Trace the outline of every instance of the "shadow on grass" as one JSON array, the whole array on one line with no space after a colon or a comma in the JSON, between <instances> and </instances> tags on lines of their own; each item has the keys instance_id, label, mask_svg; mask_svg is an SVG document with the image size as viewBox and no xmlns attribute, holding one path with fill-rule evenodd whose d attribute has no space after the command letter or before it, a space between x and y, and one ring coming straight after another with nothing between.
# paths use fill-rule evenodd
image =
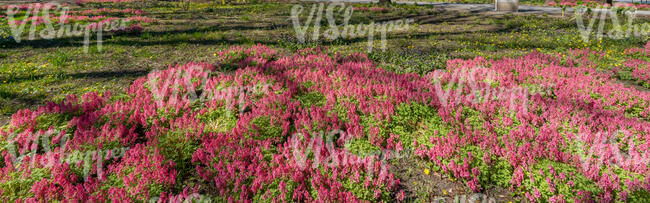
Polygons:
<instances>
[{"instance_id":1,"label":"shadow on grass","mask_svg":"<svg viewBox=\"0 0 650 203\"><path fill-rule=\"evenodd\" d=\"M140 77L148 74L150 72L146 70L118 70L116 71L100 71L81 73L75 73L61 74L66 78L71 78L75 79L86 78L92 78L96 79L101 78L126 77ZM52 74L39 74L41 75L14 77L10 78L3 76L0 77L0 80L5 80L10 83L27 81L34 80L38 80ZM0 96L4 96L1 92Z\"/></svg>"},{"instance_id":2,"label":"shadow on grass","mask_svg":"<svg viewBox=\"0 0 650 203\"><path fill-rule=\"evenodd\" d=\"M213 25L200 28L177 29L173 30L151 31L142 32L141 35L153 40L148 40L138 36L134 37L129 37L125 36L115 40L105 40L118 35L105 35L102 44L110 44L134 46L171 45L185 43L205 45L232 45L256 43L260 43L268 45L279 45L278 40L261 40L257 39L247 40L219 39L221 40L201 39L195 39L191 40L183 39L174 39L168 40L159 38L173 37L182 34L190 35L197 34L203 34L209 32L237 31L241 32L254 31L269 31L286 29L292 26L290 20L280 23L271 23L270 25L258 26L244 23L238 24L231 24ZM12 41L8 41L0 42L0 44L7 48L40 48L63 47L82 47L86 45L83 36L70 36L50 40L46 39L24 40L19 43ZM438 18L434 16L421 14L422 15L396 16L378 19L376 23L385 22L395 20L411 18L420 24L435 24L445 22L454 21L467 16L458 15L454 15ZM340 43L354 43L367 40L367 36L349 39L342 39L331 41L323 41L320 45L332 45ZM445 34L448 35L461 34L465 34L470 32L452 32L448 33L425 34L421 33L416 36L425 36ZM88 44L89 47L97 43L96 34L92 34ZM405 36L399 36L391 35L387 39L395 39L402 38ZM198 27L202 24L196 24Z\"/></svg>"},{"instance_id":3,"label":"shadow on grass","mask_svg":"<svg viewBox=\"0 0 650 203\"><path fill-rule=\"evenodd\" d=\"M15 48L40 48L63 47L82 47L86 45L84 36L74 36L70 37L64 37L53 39L42 39L26 40L24 38L21 42L11 41L4 41L0 42L0 45L8 49ZM287 25L289 24L280 26L275 25L263 26L250 26L246 25L228 26L213 26L206 28L192 28L183 30L153 31L142 32L141 35L148 35L152 37L168 36L178 34L189 34L202 33L214 31L226 31L235 30L239 31L260 30L271 30L289 26ZM167 44L169 43L144 42L141 40L129 40L127 45L138 45L143 46L150 45ZM97 44L97 34L95 33L90 36L88 45ZM185 41L185 42L180 41L177 43L187 43L212 44L216 44L213 43ZM121 43L116 43L111 40L108 41L104 40L101 44L119 44ZM103 35L103 39L106 39L112 36L117 36L119 35ZM230 44L242 43L238 41L230 41L232 42L225 41ZM208 41L215 41L213 40L205 40Z\"/></svg>"},{"instance_id":4,"label":"shadow on grass","mask_svg":"<svg viewBox=\"0 0 650 203\"><path fill-rule=\"evenodd\" d=\"M15 93L0 89L0 108L0 116L4 115L8 116L20 109L26 108L30 109L43 104L48 101L47 97L41 94L29 94ZM150 71L142 70L125 70L121 71L100 71L84 73L63 74L66 76L73 79L103 79L117 77L125 78L126 77L135 78L147 75ZM42 74L34 77L24 77L14 78L7 81L15 82L19 82L33 80L37 80L46 76L46 74Z\"/></svg>"}]
</instances>

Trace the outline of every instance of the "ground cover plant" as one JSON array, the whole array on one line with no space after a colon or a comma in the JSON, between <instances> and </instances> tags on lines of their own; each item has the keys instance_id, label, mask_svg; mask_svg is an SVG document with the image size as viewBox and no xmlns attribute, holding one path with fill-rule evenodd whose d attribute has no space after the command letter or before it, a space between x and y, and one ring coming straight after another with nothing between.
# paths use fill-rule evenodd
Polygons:
<instances>
[{"instance_id":1,"label":"ground cover plant","mask_svg":"<svg viewBox=\"0 0 650 203\"><path fill-rule=\"evenodd\" d=\"M92 44L87 54L81 50L83 37L28 40L18 43L9 39L1 42L0 101L6 124L0 126L0 196L9 201L158 201L162 202L201 199L215 202L354 201L389 202L402 201L429 202L483 194L500 202L642 202L650 200L648 172L650 121L650 46L646 35L620 39L584 39L571 16L470 14L427 6L353 4L352 24L361 24L407 17L415 20L407 31L387 33L387 50L381 51L381 42L371 44L374 51L369 52L366 37L298 41L288 16L293 5L310 8L312 4L246 4L156 2L145 8L136 8L140 1L80 1L71 6L70 15L154 19L132 34L111 33L105 39L102 49ZM27 16L28 11L21 9L17 16ZM0 24L10 25L5 17Z\"/></svg>"},{"instance_id":2,"label":"ground cover plant","mask_svg":"<svg viewBox=\"0 0 650 203\"><path fill-rule=\"evenodd\" d=\"M499 60L453 60L448 62L451 72L434 72L424 75L392 73L377 67L364 55L331 56L314 49L302 50L291 56L278 56L275 50L260 45L249 48L234 47L216 54L220 64L191 63L171 67L136 80L122 97L87 93L79 99L72 96L57 104L51 103L34 111L20 110L2 131L4 150L2 195L11 199L54 200L146 200L153 196L183 195L182 191L215 188L215 198L231 201L255 200L334 201L354 200L383 201L405 200L404 191L397 188L399 181L388 170L389 163L372 156L364 156L364 150L380 149L400 151L414 148L413 157L429 163L431 169L466 183L471 190L478 193L491 184L509 188L528 200L611 201L641 200L648 197L647 164L632 158L647 159L650 155L645 139L649 132L649 94L618 84L612 76L557 56L534 53L522 57ZM457 91L463 96L440 100L440 85L454 85L454 71L487 67L471 73L475 80L490 82L478 83L479 92L490 91L491 84L546 86L544 91L537 92L529 99L518 93L507 97L531 104L528 110L517 109L516 113L494 93L485 93L483 98L477 98L470 86L459 86ZM626 157L619 158L611 138L627 145ZM217 66L234 66L241 68L231 74L211 73ZM325 142L322 132L338 130L336 140ZM118 159L111 160L115 149L126 149ZM210 95L201 100L190 96L198 92ZM52 151L42 152L44 143L52 143ZM112 161L102 164L92 164L96 159ZM348 153L347 148L357 149L358 155ZM80 153L90 157L74 159ZM238 91L254 87L255 91ZM649 50L640 50L645 57ZM485 102L472 103L475 98Z\"/></svg>"}]
</instances>

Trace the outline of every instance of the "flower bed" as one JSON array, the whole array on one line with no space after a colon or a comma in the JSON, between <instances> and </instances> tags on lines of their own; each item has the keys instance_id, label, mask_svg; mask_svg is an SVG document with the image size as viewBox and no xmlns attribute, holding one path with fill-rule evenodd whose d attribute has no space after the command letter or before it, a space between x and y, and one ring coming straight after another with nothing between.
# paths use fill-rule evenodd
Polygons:
<instances>
[{"instance_id":1,"label":"flower bed","mask_svg":"<svg viewBox=\"0 0 650 203\"><path fill-rule=\"evenodd\" d=\"M189 192L205 192L208 186L216 201L388 201L403 200L404 194L399 188L400 182L388 168L389 162L369 154L377 151L398 153L408 149L414 151L413 157L433 164L432 170L447 174L464 183L477 193L492 185L504 187L531 201L642 201L650 187L648 166L650 125L650 93L622 86L612 76L558 55L532 53L518 58L455 60L447 61L447 70L432 72L424 76L394 73L378 68L363 54L331 56L318 49L306 49L290 56L279 56L275 50L259 45L248 48L235 47L216 53L218 64L192 63L170 67L137 79L123 95L90 93L78 98L71 96L60 104L50 103L34 111L22 110L12 116L10 124L0 130L0 142L5 159L0 166L0 193L11 198L38 201L55 200L109 201L116 200L148 201L152 196L164 201ZM619 157L617 143L625 143L627 156ZM217 74L217 70L235 70L232 74ZM626 116L637 109L642 109L636 115ZM50 144L47 149L41 148L42 143Z\"/></svg>"},{"instance_id":2,"label":"flower bed","mask_svg":"<svg viewBox=\"0 0 650 203\"><path fill-rule=\"evenodd\" d=\"M102 9L87 10L75 12L84 15L98 15L117 14L127 14L140 15L144 15L147 13L143 11L136 9L118 9L100 8Z\"/></svg>"},{"instance_id":3,"label":"flower bed","mask_svg":"<svg viewBox=\"0 0 650 203\"><path fill-rule=\"evenodd\" d=\"M390 12L391 10L390 8L384 7L379 7L375 6L373 7L353 7L352 10L357 11L365 11L382 12Z\"/></svg>"},{"instance_id":4,"label":"flower bed","mask_svg":"<svg viewBox=\"0 0 650 203\"><path fill-rule=\"evenodd\" d=\"M4 5L0 6L0 9L5 10L11 8L23 11L30 10L37 10L45 8L55 8L62 5L63 4L51 3L33 3L31 4L11 5Z\"/></svg>"},{"instance_id":5,"label":"flower bed","mask_svg":"<svg viewBox=\"0 0 650 203\"><path fill-rule=\"evenodd\" d=\"M626 66L632 69L632 76L637 79L641 81L643 85L649 88L650 88L650 62L646 61L636 60L630 60L625 63L625 67Z\"/></svg>"},{"instance_id":6,"label":"flower bed","mask_svg":"<svg viewBox=\"0 0 650 203\"><path fill-rule=\"evenodd\" d=\"M95 3L124 3L140 1L141 0L75 0L75 3L78 4Z\"/></svg>"},{"instance_id":7,"label":"flower bed","mask_svg":"<svg viewBox=\"0 0 650 203\"><path fill-rule=\"evenodd\" d=\"M612 5L605 3L600 2L602 1L586 0L555 0L557 1L550 2L547 4L548 6L565 7L569 7L584 6L592 8L610 8L611 6ZM631 8L642 9L646 10L650 8L650 5L646 4L623 3L618 2L616 3L615 3L613 7L616 8Z\"/></svg>"}]
</instances>

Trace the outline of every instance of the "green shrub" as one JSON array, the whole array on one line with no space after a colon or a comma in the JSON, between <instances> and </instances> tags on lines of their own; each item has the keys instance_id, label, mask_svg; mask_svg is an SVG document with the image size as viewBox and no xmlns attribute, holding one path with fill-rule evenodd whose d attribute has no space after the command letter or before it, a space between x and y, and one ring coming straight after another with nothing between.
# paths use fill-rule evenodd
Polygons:
<instances>
[{"instance_id":1,"label":"green shrub","mask_svg":"<svg viewBox=\"0 0 650 203\"><path fill-rule=\"evenodd\" d=\"M441 117L437 115L437 110L433 107L418 103L407 104L403 103L398 106L395 110L395 114L391 118L391 122L389 125L390 132L400 136L400 140L405 148L416 147L420 146L412 146L413 140L416 140L418 144L422 144L431 147L430 139L435 133L439 136L444 136L448 133L449 129L443 122Z\"/></svg>"},{"instance_id":2,"label":"green shrub","mask_svg":"<svg viewBox=\"0 0 650 203\"><path fill-rule=\"evenodd\" d=\"M4 201L13 202L19 199L24 199L35 196L31 192L32 185L38 181L50 177L50 170L43 168L35 168L31 170L31 172L27 177L23 177L23 174L19 172L15 172L10 174L11 178L8 177L9 181L0 182L0 188L3 192L2 197Z\"/></svg>"}]
</instances>

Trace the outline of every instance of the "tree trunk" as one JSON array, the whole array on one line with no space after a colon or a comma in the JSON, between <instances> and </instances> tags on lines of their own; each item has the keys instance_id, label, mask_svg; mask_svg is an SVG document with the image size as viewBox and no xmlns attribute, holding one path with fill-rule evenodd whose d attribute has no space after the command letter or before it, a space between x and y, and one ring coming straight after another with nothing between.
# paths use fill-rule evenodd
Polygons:
<instances>
[{"instance_id":1,"label":"tree trunk","mask_svg":"<svg viewBox=\"0 0 650 203\"><path fill-rule=\"evenodd\" d=\"M392 3L391 0L379 0L379 4L386 6L386 5L390 5Z\"/></svg>"}]
</instances>

